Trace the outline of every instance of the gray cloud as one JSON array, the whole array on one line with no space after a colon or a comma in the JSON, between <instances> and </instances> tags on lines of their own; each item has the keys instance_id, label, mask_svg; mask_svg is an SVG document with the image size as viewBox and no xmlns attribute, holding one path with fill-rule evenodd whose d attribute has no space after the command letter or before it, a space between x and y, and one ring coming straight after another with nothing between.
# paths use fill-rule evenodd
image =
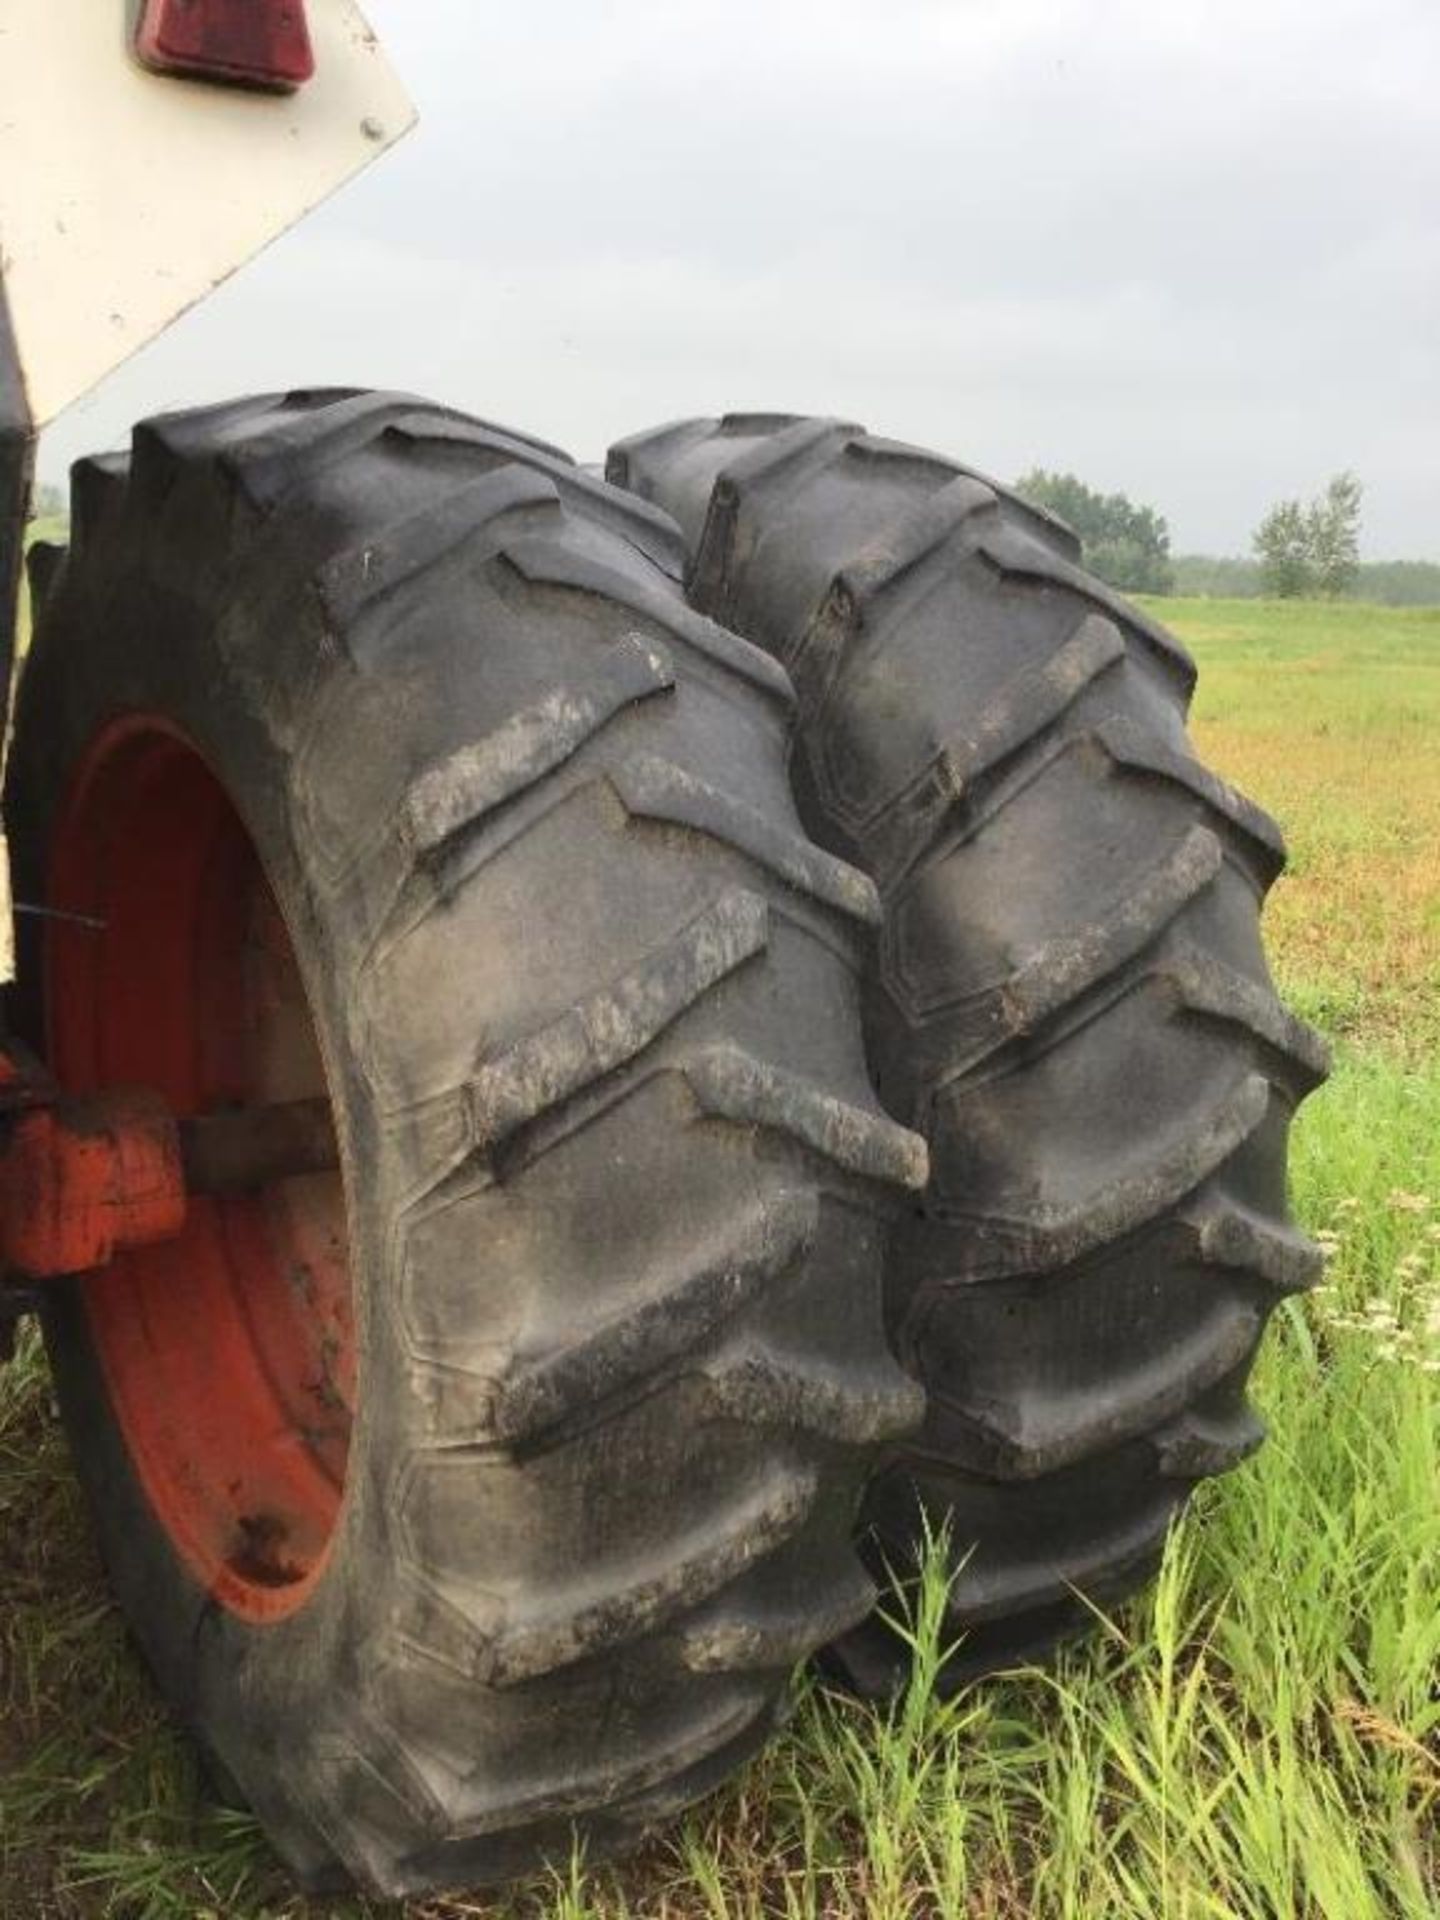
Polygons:
<instances>
[{"instance_id":1,"label":"gray cloud","mask_svg":"<svg viewBox=\"0 0 1440 1920\"><path fill-rule=\"evenodd\" d=\"M413 139L119 374L46 438L45 467L120 436L137 413L248 388L325 380L401 384L561 441L590 458L616 435L674 414L753 406L836 411L1010 475L1032 462L1063 466L1160 506L1180 547L1241 550L1265 505L1353 465L1365 478L1368 552L1435 554L1440 376L1440 17L1429 0L1196 0L1163 8L1136 0L826 0L559 1L526 10L476 8L471 0L384 1L372 13L426 116Z\"/></svg>"}]
</instances>

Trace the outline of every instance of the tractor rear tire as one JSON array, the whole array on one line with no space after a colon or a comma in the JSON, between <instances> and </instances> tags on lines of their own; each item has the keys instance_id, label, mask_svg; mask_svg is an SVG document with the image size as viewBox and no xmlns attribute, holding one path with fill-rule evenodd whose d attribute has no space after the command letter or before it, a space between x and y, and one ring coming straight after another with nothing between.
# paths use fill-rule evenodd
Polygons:
<instances>
[{"instance_id":1,"label":"tractor rear tire","mask_svg":"<svg viewBox=\"0 0 1440 1920\"><path fill-rule=\"evenodd\" d=\"M890 1251L887 1318L897 1355L928 1392L927 1424L876 1479L864 1510L873 1570L911 1568L930 1531L948 1530L953 1571L946 1684L1038 1653L1148 1578L1175 1513L1198 1480L1236 1465L1260 1441L1245 1382L1272 1303L1313 1280L1317 1258L1286 1216L1286 1133L1296 1102L1324 1074L1324 1048L1278 1004L1259 939L1260 904L1285 857L1274 823L1195 761L1183 727L1195 668L1169 633L1080 568L1078 542L1060 523L967 468L833 421L737 415L678 424L624 442L611 453L609 477L676 516L687 537L691 604L763 646L793 674L801 706L795 786L809 831L876 879L886 910L867 985L867 1046L881 1102L929 1141L933 1179ZM907 1668L904 1646L877 1616L834 1648L831 1662L862 1691L891 1689Z\"/></svg>"},{"instance_id":2,"label":"tractor rear tire","mask_svg":"<svg viewBox=\"0 0 1440 1920\"><path fill-rule=\"evenodd\" d=\"M880 1443L919 1420L922 1398L885 1348L880 1243L896 1190L924 1184L924 1146L879 1112L863 1065L858 932L879 915L872 884L803 836L787 786L792 688L766 655L689 612L671 578L678 537L665 519L540 447L406 397L340 392L263 398L142 424L129 457L83 462L74 473L73 545L43 608L24 682L8 800L22 897L49 910L22 961L46 986L49 1056L63 1084L147 1083L181 1112L324 1091L333 1108L343 1172L276 1182L277 1191L192 1202L184 1237L64 1286L45 1323L60 1399L119 1603L165 1695L304 1884L396 1896L505 1878L550 1861L619 1850L726 1777L772 1728L793 1663L865 1613L874 1595L853 1549L854 1510Z\"/></svg>"}]
</instances>

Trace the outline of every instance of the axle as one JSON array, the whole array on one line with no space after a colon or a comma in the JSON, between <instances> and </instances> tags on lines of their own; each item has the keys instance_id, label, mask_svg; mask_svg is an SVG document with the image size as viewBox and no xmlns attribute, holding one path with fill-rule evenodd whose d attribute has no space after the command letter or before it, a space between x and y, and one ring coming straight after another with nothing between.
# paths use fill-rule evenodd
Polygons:
<instances>
[{"instance_id":1,"label":"axle","mask_svg":"<svg viewBox=\"0 0 1440 1920\"><path fill-rule=\"evenodd\" d=\"M0 1081L11 1118L0 1156L0 1358L8 1345L10 1322L38 1304L38 1283L100 1267L124 1250L176 1237L184 1230L188 1198L250 1191L285 1179L336 1170L338 1151L329 1102L318 1098L176 1118L157 1094L141 1089L118 1089L87 1097L58 1097L43 1071L10 1059Z\"/></svg>"}]
</instances>

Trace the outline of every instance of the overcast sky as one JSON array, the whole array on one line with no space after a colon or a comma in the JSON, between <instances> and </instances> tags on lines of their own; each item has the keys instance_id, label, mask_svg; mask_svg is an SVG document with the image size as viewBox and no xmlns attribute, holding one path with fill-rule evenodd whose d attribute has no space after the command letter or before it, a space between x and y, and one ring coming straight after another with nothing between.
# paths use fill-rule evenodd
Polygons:
<instances>
[{"instance_id":1,"label":"overcast sky","mask_svg":"<svg viewBox=\"0 0 1440 1920\"><path fill-rule=\"evenodd\" d=\"M1032 464L1072 469L1093 486L1125 491L1167 514L1176 550L1243 551L1265 506L1352 466L1364 479L1366 555L1440 558L1440 0L544 0L372 0L371 17L417 98L423 125L397 150L109 381L47 437L41 470L53 479L75 453L116 442L138 414L249 389L315 383L400 385L557 441L590 460L614 437L677 415L745 408L836 412L1011 478Z\"/></svg>"}]
</instances>

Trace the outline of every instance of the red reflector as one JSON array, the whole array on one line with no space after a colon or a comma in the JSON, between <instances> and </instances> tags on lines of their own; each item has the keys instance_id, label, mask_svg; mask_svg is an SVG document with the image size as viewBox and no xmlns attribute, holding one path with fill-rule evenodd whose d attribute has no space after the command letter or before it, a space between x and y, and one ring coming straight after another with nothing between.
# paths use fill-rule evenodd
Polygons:
<instances>
[{"instance_id":1,"label":"red reflector","mask_svg":"<svg viewBox=\"0 0 1440 1920\"><path fill-rule=\"evenodd\" d=\"M303 0L143 0L136 31L136 51L141 63L155 71L195 76L233 84L289 91L300 87L313 76L314 63Z\"/></svg>"}]
</instances>

